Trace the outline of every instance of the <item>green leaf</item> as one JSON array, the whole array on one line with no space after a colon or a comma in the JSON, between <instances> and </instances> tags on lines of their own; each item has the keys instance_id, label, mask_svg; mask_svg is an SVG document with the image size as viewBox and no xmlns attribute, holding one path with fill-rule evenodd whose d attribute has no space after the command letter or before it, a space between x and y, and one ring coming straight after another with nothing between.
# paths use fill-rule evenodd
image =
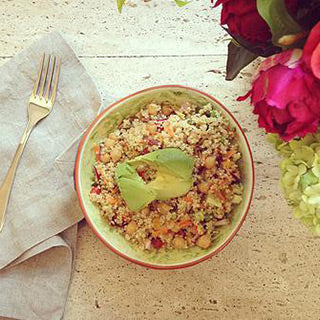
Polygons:
<instances>
[{"instance_id":1,"label":"green leaf","mask_svg":"<svg viewBox=\"0 0 320 320\"><path fill-rule=\"evenodd\" d=\"M188 4L190 1L176 0L174 0L176 4L180 7L182 7Z\"/></svg>"},{"instance_id":2,"label":"green leaf","mask_svg":"<svg viewBox=\"0 0 320 320\"><path fill-rule=\"evenodd\" d=\"M256 54L249 51L243 47L235 44L235 43L231 41L228 46L227 72L226 76L226 80L233 80L239 73L242 69L258 57Z\"/></svg>"},{"instance_id":3,"label":"green leaf","mask_svg":"<svg viewBox=\"0 0 320 320\"><path fill-rule=\"evenodd\" d=\"M117 4L118 10L121 14L123 6L124 5L126 0L117 0Z\"/></svg>"},{"instance_id":4,"label":"green leaf","mask_svg":"<svg viewBox=\"0 0 320 320\"><path fill-rule=\"evenodd\" d=\"M302 29L299 25L291 16L288 12L285 4L284 0L257 0L257 8L260 15L266 22L269 26L271 30L272 34L272 41L275 46L288 48L288 46L281 46L277 41L283 36L290 35L294 35L302 32Z\"/></svg>"}]
</instances>

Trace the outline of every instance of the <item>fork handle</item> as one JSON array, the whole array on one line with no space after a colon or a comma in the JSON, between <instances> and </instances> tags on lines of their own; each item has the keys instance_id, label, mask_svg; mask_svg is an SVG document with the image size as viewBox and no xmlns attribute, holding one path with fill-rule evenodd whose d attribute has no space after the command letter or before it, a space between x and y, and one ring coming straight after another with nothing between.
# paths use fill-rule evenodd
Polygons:
<instances>
[{"instance_id":1,"label":"fork handle","mask_svg":"<svg viewBox=\"0 0 320 320\"><path fill-rule=\"evenodd\" d=\"M14 180L16 171L26 144L32 130L36 124L36 123L33 119L29 119L28 123L23 134L9 169L2 184L0 188L0 232L1 232L4 224L5 216L10 196L10 195Z\"/></svg>"}]
</instances>

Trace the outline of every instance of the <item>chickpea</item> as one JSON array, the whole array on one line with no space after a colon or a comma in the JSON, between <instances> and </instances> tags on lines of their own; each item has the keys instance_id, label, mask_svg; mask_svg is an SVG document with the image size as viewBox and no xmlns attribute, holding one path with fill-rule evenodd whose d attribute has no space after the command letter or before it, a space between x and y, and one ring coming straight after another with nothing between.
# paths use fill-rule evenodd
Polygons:
<instances>
[{"instance_id":1,"label":"chickpea","mask_svg":"<svg viewBox=\"0 0 320 320\"><path fill-rule=\"evenodd\" d=\"M167 214L172 208L171 206L163 202L162 202L160 203L159 203L157 207L158 211L162 214Z\"/></svg>"},{"instance_id":2,"label":"chickpea","mask_svg":"<svg viewBox=\"0 0 320 320\"><path fill-rule=\"evenodd\" d=\"M164 115L169 116L173 111L171 107L167 105L165 105L162 107L162 111Z\"/></svg>"},{"instance_id":3,"label":"chickpea","mask_svg":"<svg viewBox=\"0 0 320 320\"><path fill-rule=\"evenodd\" d=\"M201 236L197 241L197 245L202 248L205 249L207 249L211 244L211 240L209 235L207 234L205 234Z\"/></svg>"},{"instance_id":4,"label":"chickpea","mask_svg":"<svg viewBox=\"0 0 320 320\"><path fill-rule=\"evenodd\" d=\"M174 232L178 232L180 231L180 227L173 221L169 221L167 225L169 229L173 231Z\"/></svg>"},{"instance_id":5,"label":"chickpea","mask_svg":"<svg viewBox=\"0 0 320 320\"><path fill-rule=\"evenodd\" d=\"M105 146L111 148L109 147L113 147L115 145L116 141L112 139L107 138L105 141Z\"/></svg>"},{"instance_id":6,"label":"chickpea","mask_svg":"<svg viewBox=\"0 0 320 320\"><path fill-rule=\"evenodd\" d=\"M110 133L109 135L109 139L116 140L117 140L117 137L114 133Z\"/></svg>"},{"instance_id":7,"label":"chickpea","mask_svg":"<svg viewBox=\"0 0 320 320\"><path fill-rule=\"evenodd\" d=\"M205 182L201 182L198 186L199 191L206 194L209 190L209 186L210 187L209 183Z\"/></svg>"},{"instance_id":8,"label":"chickpea","mask_svg":"<svg viewBox=\"0 0 320 320\"><path fill-rule=\"evenodd\" d=\"M151 115L157 115L159 107L157 106L159 105L153 104L149 104L148 107L148 113Z\"/></svg>"},{"instance_id":9,"label":"chickpea","mask_svg":"<svg viewBox=\"0 0 320 320\"><path fill-rule=\"evenodd\" d=\"M106 163L110 161L110 157L108 153L106 153L101 156L101 161L104 163Z\"/></svg>"},{"instance_id":10,"label":"chickpea","mask_svg":"<svg viewBox=\"0 0 320 320\"><path fill-rule=\"evenodd\" d=\"M119 149L113 149L110 153L110 155L113 161L116 162L120 160L122 155L122 151Z\"/></svg>"},{"instance_id":11,"label":"chickpea","mask_svg":"<svg viewBox=\"0 0 320 320\"><path fill-rule=\"evenodd\" d=\"M149 207L144 207L146 208L142 209L141 213L145 216L149 215L150 211Z\"/></svg>"},{"instance_id":12,"label":"chickpea","mask_svg":"<svg viewBox=\"0 0 320 320\"><path fill-rule=\"evenodd\" d=\"M166 233L168 234L164 234L162 235L162 239L163 239L168 242L170 242L171 241L173 237L173 233Z\"/></svg>"},{"instance_id":13,"label":"chickpea","mask_svg":"<svg viewBox=\"0 0 320 320\"><path fill-rule=\"evenodd\" d=\"M236 161L237 161L241 158L241 154L239 152L237 153L233 156L233 160Z\"/></svg>"},{"instance_id":14,"label":"chickpea","mask_svg":"<svg viewBox=\"0 0 320 320\"><path fill-rule=\"evenodd\" d=\"M152 222L153 224L153 228L156 229L160 229L161 227L161 222L159 217L155 217Z\"/></svg>"},{"instance_id":15,"label":"chickpea","mask_svg":"<svg viewBox=\"0 0 320 320\"><path fill-rule=\"evenodd\" d=\"M131 221L127 226L126 233L130 235L134 234L134 233L137 229L137 225L135 221Z\"/></svg>"},{"instance_id":16,"label":"chickpea","mask_svg":"<svg viewBox=\"0 0 320 320\"><path fill-rule=\"evenodd\" d=\"M205 167L209 169L214 168L216 163L215 157L213 156L209 156L205 159L204 163Z\"/></svg>"},{"instance_id":17,"label":"chickpea","mask_svg":"<svg viewBox=\"0 0 320 320\"><path fill-rule=\"evenodd\" d=\"M147 124L147 129L146 127L147 131L151 134L153 134L157 131L157 127L153 124Z\"/></svg>"},{"instance_id":18,"label":"chickpea","mask_svg":"<svg viewBox=\"0 0 320 320\"><path fill-rule=\"evenodd\" d=\"M173 244L176 249L180 249L184 248L186 244L185 240L181 237L175 237L173 241Z\"/></svg>"}]
</instances>

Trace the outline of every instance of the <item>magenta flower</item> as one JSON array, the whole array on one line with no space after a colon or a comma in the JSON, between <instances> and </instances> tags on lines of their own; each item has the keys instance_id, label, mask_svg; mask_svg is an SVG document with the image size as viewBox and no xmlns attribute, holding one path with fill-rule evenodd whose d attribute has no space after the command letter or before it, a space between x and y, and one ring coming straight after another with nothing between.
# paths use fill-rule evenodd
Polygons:
<instances>
[{"instance_id":1,"label":"magenta flower","mask_svg":"<svg viewBox=\"0 0 320 320\"><path fill-rule=\"evenodd\" d=\"M258 76L254 81L251 89L245 97L239 97L240 101L250 96L252 105L254 106L253 112L259 116L259 126L265 129L269 133L277 133L281 136L283 140L288 141L297 137L303 137L308 133L314 133L317 129L320 118L320 22L314 28L310 34L307 42L303 51L299 49L290 50L270 57L262 63Z\"/></svg>"}]
</instances>

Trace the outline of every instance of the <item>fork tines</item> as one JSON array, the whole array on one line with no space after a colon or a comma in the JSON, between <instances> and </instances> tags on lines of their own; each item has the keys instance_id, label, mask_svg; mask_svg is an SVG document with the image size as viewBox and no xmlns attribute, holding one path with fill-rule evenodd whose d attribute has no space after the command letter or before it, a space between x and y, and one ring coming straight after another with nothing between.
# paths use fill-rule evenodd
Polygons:
<instances>
[{"instance_id":1,"label":"fork tines","mask_svg":"<svg viewBox=\"0 0 320 320\"><path fill-rule=\"evenodd\" d=\"M61 61L51 54L47 59L45 54L43 54L38 72L37 79L35 83L34 88L32 93L34 97L37 97L41 99L45 99L47 103L48 102L54 103L56 97Z\"/></svg>"}]
</instances>

